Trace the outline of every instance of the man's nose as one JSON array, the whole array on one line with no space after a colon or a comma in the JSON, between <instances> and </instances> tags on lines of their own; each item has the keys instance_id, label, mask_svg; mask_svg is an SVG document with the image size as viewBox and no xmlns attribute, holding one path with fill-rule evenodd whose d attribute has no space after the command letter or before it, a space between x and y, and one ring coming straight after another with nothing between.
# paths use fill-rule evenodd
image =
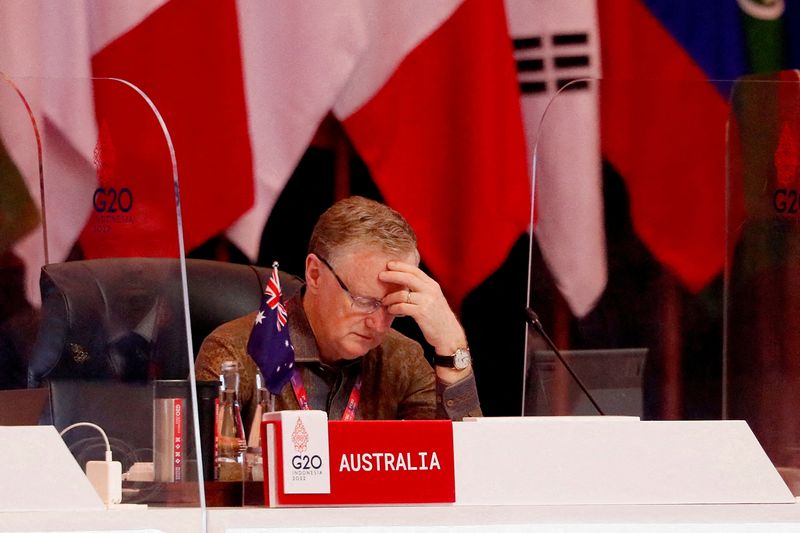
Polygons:
<instances>
[{"instance_id":1,"label":"man's nose","mask_svg":"<svg viewBox=\"0 0 800 533\"><path fill-rule=\"evenodd\" d=\"M395 317L393 314L389 313L386 307L382 306L377 309L377 310L366 317L366 321L369 328L382 333L389 329L393 320Z\"/></svg>"}]
</instances>

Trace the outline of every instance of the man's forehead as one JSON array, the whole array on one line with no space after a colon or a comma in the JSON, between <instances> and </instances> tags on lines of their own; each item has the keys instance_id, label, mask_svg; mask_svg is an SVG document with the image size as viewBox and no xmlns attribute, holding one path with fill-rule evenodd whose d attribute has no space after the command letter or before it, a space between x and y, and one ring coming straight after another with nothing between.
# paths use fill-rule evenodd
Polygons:
<instances>
[{"instance_id":1,"label":"man's forehead","mask_svg":"<svg viewBox=\"0 0 800 533\"><path fill-rule=\"evenodd\" d=\"M352 263L361 264L364 262L380 266L381 270L385 269L385 264L392 260L396 260L408 262L416 262L414 251L403 252L393 251L371 244L352 243L333 251L334 261L341 266L347 265Z\"/></svg>"}]
</instances>

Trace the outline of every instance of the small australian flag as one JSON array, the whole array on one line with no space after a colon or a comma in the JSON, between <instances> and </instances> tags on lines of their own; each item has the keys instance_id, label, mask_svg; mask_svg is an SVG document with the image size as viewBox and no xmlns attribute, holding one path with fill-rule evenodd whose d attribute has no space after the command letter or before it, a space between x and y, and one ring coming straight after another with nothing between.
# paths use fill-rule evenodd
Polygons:
<instances>
[{"instance_id":1,"label":"small australian flag","mask_svg":"<svg viewBox=\"0 0 800 533\"><path fill-rule=\"evenodd\" d=\"M286 309L281 301L281 290L278 272L278 262L273 262L273 272L266 285L264 292L264 297L250 335L247 348L249 354L256 363L265 379L268 390L273 394L279 394L284 386L291 378L293 371L295 359L294 350L290 340Z\"/></svg>"}]
</instances>

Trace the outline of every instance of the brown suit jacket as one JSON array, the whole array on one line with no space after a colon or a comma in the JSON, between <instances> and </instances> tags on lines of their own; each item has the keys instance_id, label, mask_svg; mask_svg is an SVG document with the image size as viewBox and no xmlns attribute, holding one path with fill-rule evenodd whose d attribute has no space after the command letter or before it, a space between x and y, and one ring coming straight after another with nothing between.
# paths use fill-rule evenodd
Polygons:
<instances>
[{"instance_id":1,"label":"brown suit jacket","mask_svg":"<svg viewBox=\"0 0 800 533\"><path fill-rule=\"evenodd\" d=\"M459 419L465 416L481 416L473 373L451 386L439 383L419 344L394 330L390 330L382 344L355 361L333 367L321 363L316 341L303 309L301 296L288 299L286 304L291 342L295 350L295 358L309 396L312 408L326 410L331 419L340 419L358 373L363 373L360 405L356 413L356 419L423 419L444 418ZM214 380L219 378L219 370L223 361L232 359L240 364L240 399L247 428L253 412L255 399L254 389L257 366L247 352L247 343L256 314L252 313L222 325L210 334L202 344L196 363L197 380ZM300 409L291 384L287 384L276 398L275 410L289 410ZM327 398L327 405L316 405L314 398Z\"/></svg>"}]
</instances>

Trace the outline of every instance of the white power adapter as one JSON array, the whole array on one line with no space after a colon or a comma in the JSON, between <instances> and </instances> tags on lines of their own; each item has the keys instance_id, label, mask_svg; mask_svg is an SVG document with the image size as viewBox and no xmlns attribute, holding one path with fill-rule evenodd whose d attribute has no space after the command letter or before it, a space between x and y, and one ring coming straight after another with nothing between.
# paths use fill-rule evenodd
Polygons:
<instances>
[{"instance_id":1,"label":"white power adapter","mask_svg":"<svg viewBox=\"0 0 800 533\"><path fill-rule=\"evenodd\" d=\"M110 453L107 452L105 461L88 461L86 464L86 476L100 497L104 504L108 505L121 503L122 497L122 470L120 461L112 461Z\"/></svg>"},{"instance_id":2,"label":"white power adapter","mask_svg":"<svg viewBox=\"0 0 800 533\"><path fill-rule=\"evenodd\" d=\"M104 431L98 425L88 422L79 422L69 426L60 432L61 436L75 427L86 426L94 428L100 432L105 443L106 448L104 461L88 461L86 464L86 476L103 502L108 507L114 505L120 504L122 497L122 472L120 461L112 461L112 454L109 441Z\"/></svg>"}]
</instances>

